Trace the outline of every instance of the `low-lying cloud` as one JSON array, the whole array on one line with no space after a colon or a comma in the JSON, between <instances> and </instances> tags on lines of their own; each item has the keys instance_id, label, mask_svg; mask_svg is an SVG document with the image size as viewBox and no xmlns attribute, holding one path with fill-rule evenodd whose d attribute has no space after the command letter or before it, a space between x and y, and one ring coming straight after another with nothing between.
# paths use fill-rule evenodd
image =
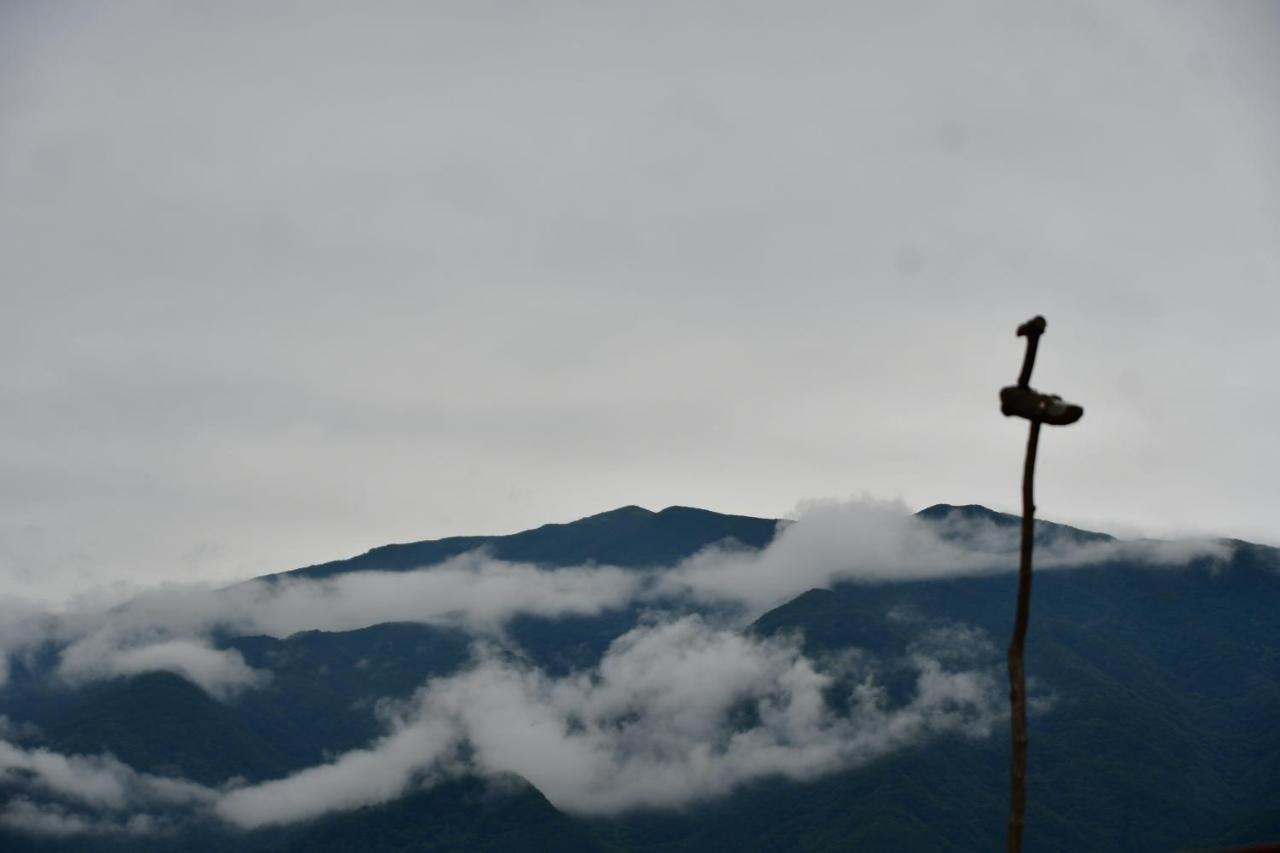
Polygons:
<instances>
[{"instance_id":1,"label":"low-lying cloud","mask_svg":"<svg viewBox=\"0 0 1280 853\"><path fill-rule=\"evenodd\" d=\"M317 817L330 811L347 810L388 801L399 797L414 779L424 783L427 770L446 757L457 742L455 730L445 721L420 720L416 725L405 726L368 748L347 752L331 763L306 769L285 778L231 791L217 803L217 812L228 821L242 828L290 823Z\"/></svg>"},{"instance_id":2,"label":"low-lying cloud","mask_svg":"<svg viewBox=\"0 0 1280 853\"><path fill-rule=\"evenodd\" d=\"M1009 571L1017 567L1020 530L1016 527L955 511L937 520L916 516L901 502L863 499L858 501L816 501L804 505L797 521L782 527L770 546L757 551L711 547L663 575L658 589L669 596L691 595L701 601L731 601L758 613L812 588L825 588L844 582L896 582ZM1229 560L1232 548L1223 542L1206 540L1166 542L1151 540L1130 541L1076 536L1062 528L1039 532L1034 565L1041 569L1074 567L1118 561L1155 565L1183 565L1197 558Z\"/></svg>"},{"instance_id":3,"label":"low-lying cloud","mask_svg":"<svg viewBox=\"0 0 1280 853\"><path fill-rule=\"evenodd\" d=\"M373 745L285 778L231 792L216 805L217 813L238 826L252 828L307 819L337 808L352 808L397 797L425 775L468 770L488 775L515 773L529 780L558 807L575 813L610 814L637 808L668 808L726 794L744 782L770 776L805 779L857 765L944 731L984 737L1005 712L994 669L953 670L920 653L909 658L916 673L912 698L895 708L870 669L847 686L848 712L836 713L826 699L837 680L802 654L793 639L761 639L710 625L695 615L659 624L639 627L616 640L597 668L557 679L507 656L487 652L466 672L429 682L394 715L391 733Z\"/></svg>"},{"instance_id":4,"label":"low-lying cloud","mask_svg":"<svg viewBox=\"0 0 1280 853\"><path fill-rule=\"evenodd\" d=\"M217 648L214 636L264 634L281 638L302 630L344 631L397 620L465 628L474 638L474 661L461 672L427 681L410 700L380 703L387 732L371 744L278 779L247 786L230 780L220 789L139 773L108 756L68 756L0 741L0 781L18 791L0 811L0 824L45 835L151 833L170 824L174 812L215 816L241 830L295 823L335 811L382 803L452 774L522 775L565 811L599 816L643 808L669 808L727 794L746 782L771 776L802 780L846 769L942 733L984 737L1005 714L994 643L973 626L931 623L911 613L887 613L885 618L917 623L918 632L892 666L911 672L912 690L890 696L870 655L849 649L815 661L802 654L798 638L763 638L740 630L753 616L810 588L850 582L892 582L1012 570L1017 562L1018 527L963 512L926 520L891 502L812 503L763 550L717 544L671 567L641 571L605 566L554 568L499 561L481 550L420 570L255 581L222 590L164 586L107 611L46 614L16 611L0 632L8 650L29 655L43 643L56 644L56 677L72 684L157 670L175 672L223 701L268 682L270 673L252 669L236 650ZM650 620L617 638L596 666L555 678L528 662L504 631L514 615L591 615L631 606L650 610ZM1230 558L1230 546L1215 542L1127 542L1054 528L1040 533L1035 564L1044 569L1122 561L1167 566ZM715 604L718 622L684 612L697 603ZM1044 711L1052 699L1039 694L1031 705Z\"/></svg>"},{"instance_id":5,"label":"low-lying cloud","mask_svg":"<svg viewBox=\"0 0 1280 853\"><path fill-rule=\"evenodd\" d=\"M25 748L6 741L0 741L0 780L7 782L21 780L24 786L46 791L59 797L91 807L108 810L121 810L139 802L168 805L207 801L211 798L207 789L196 783L139 772L109 756L68 756L39 747Z\"/></svg>"},{"instance_id":6,"label":"low-lying cloud","mask_svg":"<svg viewBox=\"0 0 1280 853\"><path fill-rule=\"evenodd\" d=\"M607 566L552 568L496 560L481 550L420 570L252 581L226 589L162 586L108 610L41 613L7 602L0 626L0 679L14 653L30 664L45 650L57 652L53 676L69 685L154 671L174 672L222 701L270 682L271 672L252 669L237 650L217 647L216 636L265 634L281 638L302 630L346 631L386 622L407 621L463 628L479 640L480 655L467 671L427 683L411 702L398 705L383 739L324 764L260 785L220 790L137 772L109 756L70 756L0 741L0 781L21 791L0 809L0 824L51 835L152 833L167 824L166 810L207 810L242 828L291 823L332 811L383 802L443 774L462 771L524 776L564 809L591 814L673 806L724 794L746 781L772 775L801 780L855 765L940 731L985 735L1003 707L991 672L972 662L991 653L990 639L964 626L924 627L906 652L916 677L912 698L893 707L857 653L815 664L792 642L754 638L736 630L757 614L808 589L848 582L889 582L1011 570L1016 562L1018 528L961 513L925 521L892 501L809 504L764 550L715 545L671 567L643 572ZM556 679L524 662L505 634L505 623L520 613L555 618L639 606L659 613L670 604L686 611L690 603L711 603L738 616L716 626L692 616L644 625L617 639L596 668ZM1123 561L1166 566L1230 558L1230 546L1213 542L1127 542L1057 531L1041 536L1036 559L1040 569ZM835 714L825 698L837 681L848 686L848 713ZM4 718L5 737L24 729Z\"/></svg>"},{"instance_id":7,"label":"low-lying cloud","mask_svg":"<svg viewBox=\"0 0 1280 853\"><path fill-rule=\"evenodd\" d=\"M57 803L41 802L19 796L9 800L0 809L0 825L26 834L59 838L87 835L151 835L167 827L164 822L147 813L139 813L122 816L81 812Z\"/></svg>"},{"instance_id":8,"label":"low-lying cloud","mask_svg":"<svg viewBox=\"0 0 1280 853\"><path fill-rule=\"evenodd\" d=\"M19 790L22 794L8 798L0 809L0 825L34 834L60 836L83 834L151 834L169 825L171 812L186 813L210 807L218 799L218 792L192 781L139 772L110 756L65 755L42 747L25 747L0 739L0 785Z\"/></svg>"},{"instance_id":9,"label":"low-lying cloud","mask_svg":"<svg viewBox=\"0 0 1280 853\"><path fill-rule=\"evenodd\" d=\"M9 657L51 642L62 648L57 674L70 684L156 670L177 673L221 700L268 682L269 674L251 669L237 651L215 648L213 634L286 636L305 630L346 631L388 622L406 621L458 627L479 635L501 637L504 625L517 614L557 617L596 614L637 604L657 608L673 601L727 604L738 609L743 622L811 588L850 582L890 582L1012 570L1017 562L1018 528L957 512L939 519L924 520L896 501L818 501L803 506L797 521L782 525L772 544L760 550L713 546L674 566L652 571L634 571L611 566L547 567L497 560L481 549L419 570L353 572L322 579L287 577L252 581L221 590L163 585L107 611L75 610L52 616L8 605L0 630L0 685L5 679ZM1182 565L1197 558L1228 560L1231 546L1220 542L1127 541L1080 537L1060 530L1042 536L1036 552L1036 567L1044 569L1123 561L1157 565Z\"/></svg>"},{"instance_id":10,"label":"low-lying cloud","mask_svg":"<svg viewBox=\"0 0 1280 853\"><path fill-rule=\"evenodd\" d=\"M197 685L216 698L226 701L242 690L260 686L270 680L270 673L250 668L238 651L216 649L203 640L174 639L143 645L129 645L105 629L78 640L64 650L58 670L62 678L73 685L95 680L160 671L172 672Z\"/></svg>"},{"instance_id":11,"label":"low-lying cloud","mask_svg":"<svg viewBox=\"0 0 1280 853\"><path fill-rule=\"evenodd\" d=\"M596 667L555 679L488 640L477 640L473 664L455 675L429 680L409 699L383 706L387 733L369 745L279 779L250 785L231 779L220 788L139 772L109 756L66 755L0 740L0 784L16 792L0 811L0 825L38 835L151 834L211 816L244 830L295 823L330 813L391 801L411 789L464 773L499 778L515 773L529 780L562 810L603 816L633 809L677 807L726 794L750 780L774 776L802 780L853 767L941 733L986 737L1006 712L989 641L978 629L934 625L897 663L915 673L912 694L895 702L879 681L878 661L853 649L816 662L803 654L797 637L763 638L688 615L643 625L617 638ZM966 651L958 655L936 654L942 646Z\"/></svg>"},{"instance_id":12,"label":"low-lying cloud","mask_svg":"<svg viewBox=\"0 0 1280 853\"><path fill-rule=\"evenodd\" d=\"M220 590L188 586L161 586L107 611L75 611L56 615L19 611L0 633L0 685L7 675L8 658L51 642L62 648L56 674L70 684L151 671L166 671L181 675L221 700L269 681L269 674L250 668L237 651L215 648L209 639L217 630L232 635L267 635L282 638L303 630L346 631L389 622L416 622L463 628L481 635L500 635L503 625L518 613L544 616L593 615L634 601L645 580L639 573L608 566L549 568L497 560L475 551L425 569L401 572L355 572L324 579L290 578L257 580Z\"/></svg>"}]
</instances>

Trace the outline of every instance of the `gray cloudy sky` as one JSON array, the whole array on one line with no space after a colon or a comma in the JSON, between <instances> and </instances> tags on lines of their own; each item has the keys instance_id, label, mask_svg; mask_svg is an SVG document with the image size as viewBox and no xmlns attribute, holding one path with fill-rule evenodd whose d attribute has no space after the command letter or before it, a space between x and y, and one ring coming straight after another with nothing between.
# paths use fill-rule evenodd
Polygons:
<instances>
[{"instance_id":1,"label":"gray cloudy sky","mask_svg":"<svg viewBox=\"0 0 1280 853\"><path fill-rule=\"evenodd\" d=\"M627 3L5 3L0 8L0 578L12 596L55 596L112 581L241 577L340 556L385 542L522 528L636 502L779 516L805 498L859 494L1016 507L1024 427L999 417L995 391L1014 378L1022 352L1012 328L1037 311L1050 318L1035 383L1086 404L1085 420L1044 440L1038 502L1044 515L1110 529L1229 533L1275 543L1277 398L1271 386L1280 271L1280 12L1276 4Z\"/></svg>"}]
</instances>

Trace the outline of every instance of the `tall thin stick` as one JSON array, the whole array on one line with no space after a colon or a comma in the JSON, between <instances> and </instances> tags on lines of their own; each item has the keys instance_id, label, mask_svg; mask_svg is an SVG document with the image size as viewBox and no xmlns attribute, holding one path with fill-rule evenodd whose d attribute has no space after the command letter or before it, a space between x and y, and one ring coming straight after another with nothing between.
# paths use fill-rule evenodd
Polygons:
<instances>
[{"instance_id":1,"label":"tall thin stick","mask_svg":"<svg viewBox=\"0 0 1280 853\"><path fill-rule=\"evenodd\" d=\"M1022 491L1023 512L1021 528L1020 558L1016 617L1013 635L1008 650L1008 667L1010 686L1011 713L1012 756L1010 809L1007 834L1007 853L1021 853L1026 797L1025 781L1028 743L1026 711L1025 680L1023 654L1028 623L1032 576L1032 554L1034 542L1034 471L1040 427L1040 420L1031 420L1024 468Z\"/></svg>"},{"instance_id":2,"label":"tall thin stick","mask_svg":"<svg viewBox=\"0 0 1280 853\"><path fill-rule=\"evenodd\" d=\"M1018 416L1030 420L1030 430L1024 466L1020 559L1015 627L1008 651L1008 666L1010 686L1012 748L1010 809L1007 836L1007 853L1021 853L1026 797L1026 774L1028 742L1024 664L1023 655L1028 624L1032 576L1032 556L1034 541L1034 469L1041 423L1064 427L1077 421L1084 415L1082 406L1065 402L1058 396L1035 391L1029 384L1037 352L1039 339L1048 326L1044 317L1038 315L1018 327L1016 334L1028 340L1017 384L1000 390L1001 410L1005 416Z\"/></svg>"}]
</instances>

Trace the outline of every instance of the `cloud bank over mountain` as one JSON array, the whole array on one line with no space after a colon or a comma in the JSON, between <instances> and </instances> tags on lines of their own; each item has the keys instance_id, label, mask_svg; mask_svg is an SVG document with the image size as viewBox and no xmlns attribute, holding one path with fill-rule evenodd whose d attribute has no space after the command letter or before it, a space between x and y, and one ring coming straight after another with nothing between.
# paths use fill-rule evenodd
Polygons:
<instances>
[{"instance_id":1,"label":"cloud bank over mountain","mask_svg":"<svg viewBox=\"0 0 1280 853\"><path fill-rule=\"evenodd\" d=\"M289 774L250 785L231 778L214 787L137 772L110 756L61 755L40 746L37 734L6 723L0 743L0 782L17 792L0 813L0 824L38 834L147 834L198 816L245 830L286 824L394 799L410 789L462 773L523 776L564 811L604 816L638 808L671 808L727 794L745 782L775 775L800 781L857 765L944 732L983 738L1005 714L994 639L970 625L923 623L911 614L884 614L915 635L893 662L851 651L839 660L808 658L796 637L766 638L743 629L755 616L812 588L849 583L901 582L1008 571L1016 565L1018 530L1008 519L981 509L912 515L901 503L863 500L811 502L761 550L719 542L673 565L640 569L595 565L552 567L500 560L483 549L410 571L352 571L319 579L284 575L223 589L161 586L109 610L46 613L13 607L0 632L5 661L16 654L30 670L41 654L55 662L44 673L65 687L154 671L174 672L225 704L272 682L272 670L252 667L225 637L259 635L281 638L309 630L342 632L388 622L416 622L460 630L472 640L471 661L456 672L428 679L411 698L371 702L383 733L365 745ZM507 629L516 616L588 617L629 609L639 623L613 640L598 662L557 676L540 669ZM1230 558L1231 546L1218 542L1130 542L1049 525L1040 530L1037 567L1047 569L1122 561L1166 567ZM885 666L909 675L909 691L892 692L883 678Z\"/></svg>"},{"instance_id":2,"label":"cloud bank over mountain","mask_svg":"<svg viewBox=\"0 0 1280 853\"><path fill-rule=\"evenodd\" d=\"M1014 570L1017 566L1020 531L1017 526L997 523L990 513L976 516L954 511L935 519L914 515L902 502L866 499L849 501L819 500L803 504L797 520L781 529L772 544L758 552L711 548L697 554L663 577L659 588L672 594L687 593L706 601L725 600L737 602L756 612L778 604L806 590L846 582L897 582ZM1155 565L1184 565L1195 559L1227 560L1231 555L1230 545L1210 540L1162 541L1151 540L1125 541L1102 537L1072 535L1068 528L1051 528L1038 534L1035 566L1042 569L1090 565L1119 560Z\"/></svg>"},{"instance_id":3,"label":"cloud bank over mountain","mask_svg":"<svg viewBox=\"0 0 1280 853\"><path fill-rule=\"evenodd\" d=\"M40 835L65 836L84 834L152 834L168 826L176 809L180 818L215 803L218 792L193 782L139 772L108 755L96 756L64 755L39 747L26 748L0 739L0 784L16 787L24 793L9 798L0 809L0 825Z\"/></svg>"},{"instance_id":4,"label":"cloud bank over mountain","mask_svg":"<svg viewBox=\"0 0 1280 853\"><path fill-rule=\"evenodd\" d=\"M895 704L880 683L877 663L857 655L816 662L802 654L794 637L768 640L688 616L642 625L617 639L597 667L556 679L490 642L479 641L473 664L455 675L430 680L410 699L382 707L387 733L369 745L282 778L250 786L230 779L220 788L138 772L109 756L68 756L0 740L0 780L21 790L0 813L0 824L40 835L155 833L182 821L214 815L242 830L285 824L394 799L412 788L466 772L496 778L513 772L533 782L558 808L577 813L605 815L638 808L671 808L726 794L744 782L768 776L806 779L853 766L944 732L983 738L1005 714L997 671L981 653L933 657L921 646L903 662L914 673L911 697ZM833 690L845 697L841 711L829 701ZM987 651L982 641L973 641L969 650Z\"/></svg>"},{"instance_id":5,"label":"cloud bank over mountain","mask_svg":"<svg viewBox=\"0 0 1280 853\"><path fill-rule=\"evenodd\" d=\"M483 636L501 637L505 623L519 614L546 617L587 616L631 606L658 607L683 599L737 607L742 622L807 590L847 582L893 582L1013 570L1017 562L1018 528L955 512L934 520L916 516L900 502L867 500L817 501L804 505L795 521L782 526L773 542L761 550L713 546L673 566L646 571L594 565L554 568L497 560L481 549L420 570L351 572L320 579L279 576L222 589L169 585L158 587L106 612L72 611L56 615L16 609L0 631L0 650L6 660L51 641L63 648L57 674L72 684L149 671L170 671L194 682L221 699L266 682L268 674L251 670L237 651L215 648L210 639L214 632L285 637L304 630L345 631L387 622L414 622L459 627ZM1218 541L1125 541L1065 533L1054 529L1037 547L1036 566L1045 569L1121 561L1180 566L1196 559L1226 560L1231 546Z\"/></svg>"},{"instance_id":6,"label":"cloud bank over mountain","mask_svg":"<svg viewBox=\"0 0 1280 853\"><path fill-rule=\"evenodd\" d=\"M482 651L474 666L455 676L433 680L390 716L391 733L371 746L279 780L233 791L217 803L218 814L244 828L296 821L328 812L391 799L425 776L471 769L490 776L513 772L529 780L560 808L577 813L610 814L635 808L676 807L723 794L749 780L778 775L801 780L855 765L945 731L985 737L1004 712L997 676L990 668L948 669L936 659L914 655L915 689L907 703L893 707L870 665L847 685L850 710L837 714L825 694L836 685L836 676L802 654L794 642L761 639L713 626L696 616L637 628L617 640L596 669L556 679L494 650Z\"/></svg>"},{"instance_id":7,"label":"cloud bank over mountain","mask_svg":"<svg viewBox=\"0 0 1280 853\"><path fill-rule=\"evenodd\" d=\"M590 615L629 604L643 584L641 575L616 568L597 566L551 570L492 559L477 551L426 569L406 572L355 572L321 580L289 578L253 581L225 589L169 585L144 592L127 603L103 612L70 612L57 615L20 611L0 636L4 656L27 653L48 641L63 646L58 674L72 684L149 671L170 671L188 678L215 696L226 697L264 682L266 675L249 669L238 652L213 648L208 638L215 632L283 637L305 630L346 631L388 622L415 622L462 627L481 635L499 634L504 623L519 613L545 616Z\"/></svg>"},{"instance_id":8,"label":"cloud bank over mountain","mask_svg":"<svg viewBox=\"0 0 1280 853\"><path fill-rule=\"evenodd\" d=\"M79 640L63 651L58 674L70 684L77 685L91 681L150 672L172 672L190 681L217 699L228 700L241 690L259 686L270 680L270 672L251 669L238 651L215 649L205 640L164 640L144 645L114 644L110 631L103 631Z\"/></svg>"}]
</instances>

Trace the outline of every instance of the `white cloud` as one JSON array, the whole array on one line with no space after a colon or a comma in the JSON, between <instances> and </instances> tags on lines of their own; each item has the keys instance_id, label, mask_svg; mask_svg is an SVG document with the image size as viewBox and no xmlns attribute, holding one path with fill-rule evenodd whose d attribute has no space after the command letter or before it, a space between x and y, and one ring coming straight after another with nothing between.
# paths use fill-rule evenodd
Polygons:
<instances>
[{"instance_id":1,"label":"white cloud","mask_svg":"<svg viewBox=\"0 0 1280 853\"><path fill-rule=\"evenodd\" d=\"M455 744L448 727L424 722L401 729L380 740L370 748L348 752L332 763L306 769L283 779L231 791L217 803L217 813L238 826L249 828L306 820L331 811L349 809L394 799L403 793L414 777L440 759Z\"/></svg>"},{"instance_id":2,"label":"white cloud","mask_svg":"<svg viewBox=\"0 0 1280 853\"><path fill-rule=\"evenodd\" d=\"M226 591L225 618L232 623L238 618L254 631L279 636L310 629L342 631L390 621L407 621L455 624L493 632L516 613L550 616L592 614L627 603L642 581L638 574L609 566L551 569L493 559L481 551L462 555L426 570L406 572L365 572L345 574L322 580L284 578L273 584L258 581Z\"/></svg>"},{"instance_id":3,"label":"white cloud","mask_svg":"<svg viewBox=\"0 0 1280 853\"><path fill-rule=\"evenodd\" d=\"M101 631L77 641L63 651L58 673L62 678L74 684L106 678L160 671L172 672L187 679L218 699L227 700L242 690L260 686L270 679L270 673L249 668L238 651L215 649L206 642L198 640L168 640L145 645L120 647L112 643L111 631Z\"/></svg>"},{"instance_id":4,"label":"white cloud","mask_svg":"<svg viewBox=\"0 0 1280 853\"><path fill-rule=\"evenodd\" d=\"M26 749L0 739L0 780L43 792L54 797L102 811L121 811L141 805L160 805L179 806L211 802L214 795L210 789L193 782L139 772L109 755L66 755L42 748Z\"/></svg>"},{"instance_id":5,"label":"white cloud","mask_svg":"<svg viewBox=\"0 0 1280 853\"><path fill-rule=\"evenodd\" d=\"M160 585L97 617L98 621L128 635L173 636L203 634L217 625L239 633L282 637L304 630L344 631L395 621L458 625L492 633L517 612L549 616L595 613L627 603L642 580L638 574L609 566L551 569L494 559L482 551L474 551L419 570L349 572L321 579L286 576L256 580L217 590L199 586ZM72 614L72 620L92 621L95 614Z\"/></svg>"},{"instance_id":6,"label":"white cloud","mask_svg":"<svg viewBox=\"0 0 1280 853\"><path fill-rule=\"evenodd\" d=\"M916 694L904 705L892 708L872 677L864 679L853 690L852 712L844 717L833 712L823 695L834 679L817 669L791 641L758 639L689 617L638 628L618 639L595 670L558 679L493 653L464 673L431 681L396 716L393 733L374 745L286 778L232 792L219 803L218 813L242 827L300 820L328 810L387 800L401 793L416 775L459 761L450 744L466 744L470 768L489 774L516 773L532 782L558 807L579 813L606 814L636 808L677 806L726 793L746 781L775 774L801 780L860 763L942 731L984 736L1003 713L1002 695L992 674L982 670L948 671L937 661L917 654L911 659L917 670Z\"/></svg>"},{"instance_id":7,"label":"white cloud","mask_svg":"<svg viewBox=\"0 0 1280 853\"><path fill-rule=\"evenodd\" d=\"M423 570L400 572L357 572L325 579L283 578L274 581L258 580L219 590L196 586L163 585L108 610L77 610L55 615L11 607L13 618L0 625L0 675L5 675L9 658L49 641L64 646L57 674L72 683L152 671L168 671L180 674L221 700L266 682L270 674L251 669L237 651L215 649L207 638L218 627L240 635L263 634L282 637L304 630L345 631L388 622L407 621L461 627L477 633L496 635L513 615L524 613L551 617L594 614L630 603L643 581L639 574L608 566L550 569L492 559L482 552L471 552Z\"/></svg>"},{"instance_id":8,"label":"white cloud","mask_svg":"<svg viewBox=\"0 0 1280 853\"><path fill-rule=\"evenodd\" d=\"M323 579L288 577L248 582L218 591L196 586L161 585L109 610L80 609L52 616L9 605L0 630L0 661L49 641L64 646L58 674L72 682L162 670L180 674L222 700L267 681L268 673L253 671L236 651L214 649L208 639L213 630L284 637L302 630L344 631L397 620L460 627L485 636L499 637L506 622L518 613L543 616L592 615L640 602L659 605L672 598L735 604L752 616L808 590L848 581L889 582L1012 570L1017 563L1018 528L955 514L933 522L917 517L900 502L866 500L814 501L802 506L797 521L783 525L773 542L761 551L712 547L670 568L646 573L604 565L552 569L494 559L483 551L467 553L431 567L403 572L354 572ZM1183 565L1197 558L1228 560L1232 546L1216 541L1084 540L1060 533L1043 538L1036 550L1037 569L1062 568L1120 560L1148 565Z\"/></svg>"},{"instance_id":9,"label":"white cloud","mask_svg":"<svg viewBox=\"0 0 1280 853\"><path fill-rule=\"evenodd\" d=\"M797 521L782 528L772 544L758 552L715 548L704 550L663 575L657 590L671 595L691 594L700 599L736 601L758 612L783 602L808 589L850 581L904 581L1015 570L1017 564L1020 529L955 512L935 522L916 516L901 502L863 499L846 501L822 500L803 504ZM1195 558L1230 559L1231 545L1213 540L1163 541L1082 540L1062 532L1044 537L1035 549L1034 566L1039 569L1066 568L1120 560L1151 565L1184 565Z\"/></svg>"},{"instance_id":10,"label":"white cloud","mask_svg":"<svg viewBox=\"0 0 1280 853\"><path fill-rule=\"evenodd\" d=\"M189 780L139 772L110 755L66 755L42 747L25 748L0 739L0 783L15 791L0 807L0 825L27 834L61 837L89 834L146 835L173 829L182 818L205 812L216 802L220 792Z\"/></svg>"},{"instance_id":11,"label":"white cloud","mask_svg":"<svg viewBox=\"0 0 1280 853\"><path fill-rule=\"evenodd\" d=\"M121 817L77 812L55 803L37 802L24 797L14 797L0 808L0 825L28 834L61 838L80 835L122 834L127 835L148 835L157 831L163 824L153 815L141 813Z\"/></svg>"},{"instance_id":12,"label":"white cloud","mask_svg":"<svg viewBox=\"0 0 1280 853\"><path fill-rule=\"evenodd\" d=\"M989 638L971 626L932 623L907 613L885 615L919 624L905 662L916 671L914 695L894 706L875 681L876 661L854 649L811 661L791 641L758 639L690 616L644 625L616 639L596 668L561 678L549 677L506 649L503 624L515 614L591 614L640 602L660 608L671 597L740 605L742 619L807 589L847 581L894 581L1012 570L1016 561L1018 528L954 515L933 523L914 516L897 502L862 501L810 503L765 550L714 548L652 574L595 566L555 569L502 562L477 552L416 571L354 573L321 580L285 578L218 589L160 587L108 611L16 620L34 637L65 643L58 674L72 682L160 669L179 673L221 699L263 682L236 652L215 649L207 639L214 629L282 636L305 629L345 630L398 619L465 627L479 637L478 656L470 669L426 683L411 701L388 706L388 735L366 747L281 779L218 793L215 812L239 827L302 821L326 812L386 801L460 764L488 774L515 773L530 780L562 809L595 814L644 807L670 807L724 794L746 781L774 774L801 780L861 762L943 730L981 736L1004 712L999 680L984 662L998 657ZM119 811L135 800L154 800L165 783L179 786L176 796L204 806L214 801L208 790L134 773L110 758L69 757L6 745L9 775L23 767L37 789L100 811ZM1059 568L1121 559L1150 565L1178 565L1197 558L1226 559L1231 549L1225 544L1097 541L1061 533L1044 538L1037 550L1037 567ZM853 684L849 713L835 714L824 695L835 684ZM42 811L51 826L67 815Z\"/></svg>"}]
</instances>

